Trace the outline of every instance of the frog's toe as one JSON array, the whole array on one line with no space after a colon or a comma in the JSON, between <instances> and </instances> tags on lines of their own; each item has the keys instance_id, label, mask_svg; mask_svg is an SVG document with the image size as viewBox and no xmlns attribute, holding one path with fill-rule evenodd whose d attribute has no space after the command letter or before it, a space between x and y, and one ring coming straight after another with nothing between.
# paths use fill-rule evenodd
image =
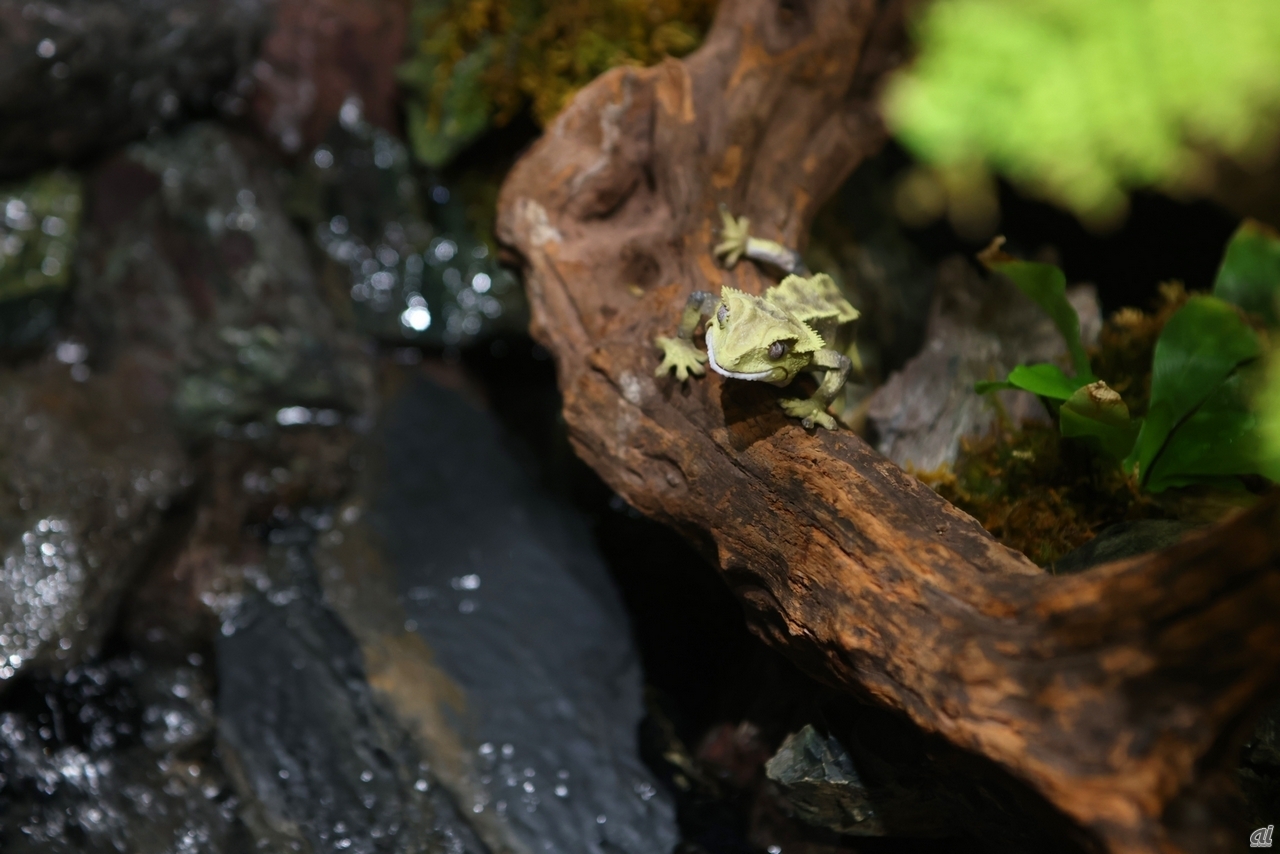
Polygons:
<instances>
[{"instance_id":1,"label":"frog's toe","mask_svg":"<svg viewBox=\"0 0 1280 854\"><path fill-rule=\"evenodd\" d=\"M682 382L687 381L690 374L700 375L705 372L703 365L707 357L686 341L669 338L657 338L654 344L663 351L663 358L654 375L660 377L674 369L677 379Z\"/></svg>"},{"instance_id":2,"label":"frog's toe","mask_svg":"<svg viewBox=\"0 0 1280 854\"><path fill-rule=\"evenodd\" d=\"M807 429L812 429L815 425L830 429L836 429L835 419L828 413L820 402L809 399L790 399L781 402L782 408L793 417L800 418L803 426Z\"/></svg>"}]
</instances>

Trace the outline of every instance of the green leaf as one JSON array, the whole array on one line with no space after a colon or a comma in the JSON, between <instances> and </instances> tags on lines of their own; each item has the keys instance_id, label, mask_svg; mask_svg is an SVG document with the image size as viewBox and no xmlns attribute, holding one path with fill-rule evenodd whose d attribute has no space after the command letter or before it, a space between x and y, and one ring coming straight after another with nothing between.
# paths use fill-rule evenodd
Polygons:
<instances>
[{"instance_id":1,"label":"green leaf","mask_svg":"<svg viewBox=\"0 0 1280 854\"><path fill-rule=\"evenodd\" d=\"M1127 406L1119 395L1101 380L1078 389L1059 409L1059 423L1062 436L1086 439L1108 455L1118 460L1123 459L1132 450L1141 422L1132 420Z\"/></svg>"},{"instance_id":2,"label":"green leaf","mask_svg":"<svg viewBox=\"0 0 1280 854\"><path fill-rule=\"evenodd\" d=\"M1261 420L1250 404L1263 379L1263 368L1259 361L1230 374L1174 431L1151 467L1147 480L1147 489L1155 492L1196 483L1210 482L1241 475L1264 475L1273 480L1280 479L1280 459L1271 454L1261 430Z\"/></svg>"},{"instance_id":3,"label":"green leaf","mask_svg":"<svg viewBox=\"0 0 1280 854\"><path fill-rule=\"evenodd\" d=\"M1021 291L1037 303L1050 318L1065 340L1076 374L1088 382L1093 381L1089 360L1081 341L1079 318L1077 313L1066 297L1066 279L1064 273L1056 266L1040 263L1012 260L991 260L986 263L990 269L1009 278Z\"/></svg>"},{"instance_id":4,"label":"green leaf","mask_svg":"<svg viewBox=\"0 0 1280 854\"><path fill-rule=\"evenodd\" d=\"M1261 445L1260 452L1260 471L1272 480L1280 483L1280 352L1273 351L1271 358L1266 382L1262 391L1253 401L1260 418L1259 433Z\"/></svg>"},{"instance_id":5,"label":"green leaf","mask_svg":"<svg viewBox=\"0 0 1280 854\"><path fill-rule=\"evenodd\" d=\"M979 394L984 394L992 392L1007 390L1019 390L1019 387L1006 380L1004 381L980 381L975 383L974 388L975 392Z\"/></svg>"},{"instance_id":6,"label":"green leaf","mask_svg":"<svg viewBox=\"0 0 1280 854\"><path fill-rule=\"evenodd\" d=\"M1076 390L1088 383L1093 378L1069 377L1056 365L1045 363L1032 365L1015 367L1009 374L1008 381L1014 387L1051 399L1064 401L1072 397Z\"/></svg>"},{"instance_id":7,"label":"green leaf","mask_svg":"<svg viewBox=\"0 0 1280 854\"><path fill-rule=\"evenodd\" d=\"M1256 335L1232 305L1213 296L1194 296L1168 321L1155 346L1150 407L1133 450L1123 464L1128 471L1136 467L1144 485L1148 484L1153 463L1175 428L1213 395L1238 366L1260 356L1260 345Z\"/></svg>"},{"instance_id":8,"label":"green leaf","mask_svg":"<svg viewBox=\"0 0 1280 854\"><path fill-rule=\"evenodd\" d=\"M1245 220L1234 234L1228 244L1214 286L1214 295L1261 317L1270 326L1280 325L1280 234L1268 226L1253 220Z\"/></svg>"}]
</instances>

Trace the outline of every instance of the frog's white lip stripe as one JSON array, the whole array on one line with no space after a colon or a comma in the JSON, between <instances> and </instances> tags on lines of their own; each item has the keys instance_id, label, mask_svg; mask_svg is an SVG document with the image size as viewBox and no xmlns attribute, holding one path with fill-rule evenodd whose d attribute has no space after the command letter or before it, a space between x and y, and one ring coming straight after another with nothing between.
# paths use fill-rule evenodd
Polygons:
<instances>
[{"instance_id":1,"label":"frog's white lip stripe","mask_svg":"<svg viewBox=\"0 0 1280 854\"><path fill-rule=\"evenodd\" d=\"M720 366L716 360L711 336L707 334L706 338L708 361L713 370L726 377L740 380L757 381L764 380L772 376L774 372L772 369L759 372L748 373L731 371Z\"/></svg>"}]
</instances>

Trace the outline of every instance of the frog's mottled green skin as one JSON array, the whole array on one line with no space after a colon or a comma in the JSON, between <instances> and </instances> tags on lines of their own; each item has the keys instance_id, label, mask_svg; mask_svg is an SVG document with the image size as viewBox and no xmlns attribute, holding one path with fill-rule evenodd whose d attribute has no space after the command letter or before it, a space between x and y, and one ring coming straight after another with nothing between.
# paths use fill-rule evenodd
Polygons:
<instances>
[{"instance_id":1,"label":"frog's mottled green skin","mask_svg":"<svg viewBox=\"0 0 1280 854\"><path fill-rule=\"evenodd\" d=\"M792 274L757 298L725 286L719 298L706 291L693 292L683 314L677 338L659 337L654 341L665 357L655 373L660 376L674 369L678 379L685 382L690 374L702 375L708 362L716 372L733 379L768 382L780 386L788 385L801 371L822 371L826 373L815 394L809 399L787 399L780 404L788 414L801 419L805 427L819 425L834 430L836 421L825 411L844 385L852 364L848 356L828 344L860 315L843 296L829 275L819 274L807 278ZM705 317L707 353L700 352L692 342L694 331Z\"/></svg>"}]
</instances>

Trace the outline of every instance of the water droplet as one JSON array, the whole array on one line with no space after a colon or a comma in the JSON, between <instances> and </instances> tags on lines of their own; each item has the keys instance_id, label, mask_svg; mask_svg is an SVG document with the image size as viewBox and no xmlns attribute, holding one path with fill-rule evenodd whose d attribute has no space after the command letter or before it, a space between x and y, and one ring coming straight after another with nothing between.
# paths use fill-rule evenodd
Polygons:
<instances>
[{"instance_id":1,"label":"water droplet","mask_svg":"<svg viewBox=\"0 0 1280 854\"><path fill-rule=\"evenodd\" d=\"M401 324L415 332L423 332L431 325L432 317L428 308L424 305L411 305L401 313L400 318Z\"/></svg>"},{"instance_id":2,"label":"water droplet","mask_svg":"<svg viewBox=\"0 0 1280 854\"><path fill-rule=\"evenodd\" d=\"M279 409L276 415L276 420L279 425L284 426L292 426L306 424L311 422L312 418L311 412L307 407L299 406L292 406Z\"/></svg>"},{"instance_id":3,"label":"water droplet","mask_svg":"<svg viewBox=\"0 0 1280 854\"><path fill-rule=\"evenodd\" d=\"M56 43L52 39L44 38L38 44L36 50L38 56L42 58L47 59L54 57L57 51Z\"/></svg>"}]
</instances>

